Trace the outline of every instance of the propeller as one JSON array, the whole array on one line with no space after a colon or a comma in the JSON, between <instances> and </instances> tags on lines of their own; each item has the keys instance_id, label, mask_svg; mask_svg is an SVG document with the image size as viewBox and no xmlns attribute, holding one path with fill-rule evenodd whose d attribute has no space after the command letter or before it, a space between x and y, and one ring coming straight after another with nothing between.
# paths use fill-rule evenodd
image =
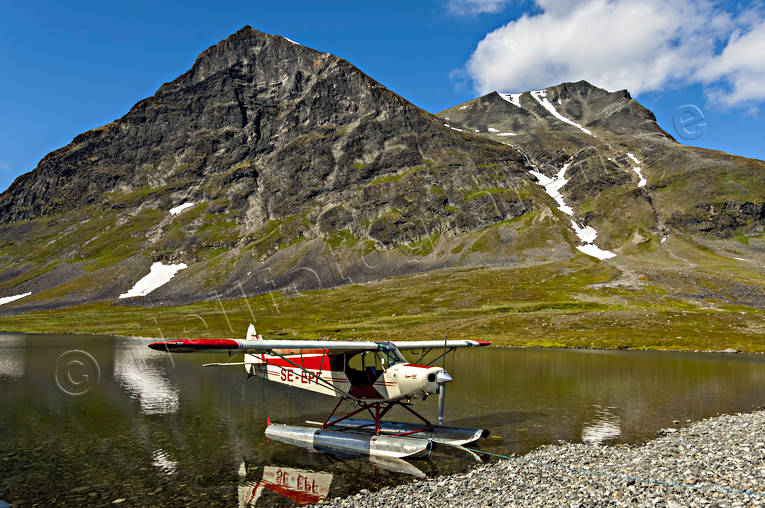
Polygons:
<instances>
[{"instance_id":1,"label":"propeller","mask_svg":"<svg viewBox=\"0 0 765 508\"><path fill-rule=\"evenodd\" d=\"M436 379L439 389L438 388L439 396L439 416L438 418L439 424L443 424L443 420L445 401L445 384L452 381L453 379L446 371L445 366L446 362L447 346L448 333L446 333L444 341L443 366L443 370L437 374Z\"/></svg>"},{"instance_id":2,"label":"propeller","mask_svg":"<svg viewBox=\"0 0 765 508\"><path fill-rule=\"evenodd\" d=\"M446 371L442 371L437 374L436 379L437 384L438 382L439 399L438 397L439 409L439 414L438 418L439 424L443 424L443 420L445 400L445 384L452 381L453 379Z\"/></svg>"}]
</instances>

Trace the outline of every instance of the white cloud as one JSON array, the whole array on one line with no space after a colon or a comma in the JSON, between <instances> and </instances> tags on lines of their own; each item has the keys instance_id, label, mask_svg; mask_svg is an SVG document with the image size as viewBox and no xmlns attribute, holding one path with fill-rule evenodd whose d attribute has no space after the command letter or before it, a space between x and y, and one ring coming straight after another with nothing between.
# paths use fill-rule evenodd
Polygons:
<instances>
[{"instance_id":1,"label":"white cloud","mask_svg":"<svg viewBox=\"0 0 765 508\"><path fill-rule=\"evenodd\" d=\"M629 0L536 0L541 12L533 15L526 14L486 35L464 67L480 94L497 89L514 92L542 88L563 82L583 79L610 90L626 88L635 94L702 82L707 85L716 99L727 104L736 104L753 99L765 100L765 90L761 86L765 73L765 23L751 11L735 17L710 1L677 0L670 2L655 0L636 2Z\"/></svg>"},{"instance_id":2,"label":"white cloud","mask_svg":"<svg viewBox=\"0 0 765 508\"><path fill-rule=\"evenodd\" d=\"M510 0L448 0L448 10L454 14L463 15L474 15L484 13L496 13L501 11L508 2Z\"/></svg>"},{"instance_id":3,"label":"white cloud","mask_svg":"<svg viewBox=\"0 0 765 508\"><path fill-rule=\"evenodd\" d=\"M710 85L708 96L715 101L730 105L755 102L762 102L765 98L765 45L765 22L761 19L757 19L746 31L737 31L733 34L724 50L708 62L698 73L699 78Z\"/></svg>"},{"instance_id":4,"label":"white cloud","mask_svg":"<svg viewBox=\"0 0 765 508\"><path fill-rule=\"evenodd\" d=\"M536 2L539 7L549 14L563 14L571 11L575 7L582 3L585 0L537 0Z\"/></svg>"}]
</instances>

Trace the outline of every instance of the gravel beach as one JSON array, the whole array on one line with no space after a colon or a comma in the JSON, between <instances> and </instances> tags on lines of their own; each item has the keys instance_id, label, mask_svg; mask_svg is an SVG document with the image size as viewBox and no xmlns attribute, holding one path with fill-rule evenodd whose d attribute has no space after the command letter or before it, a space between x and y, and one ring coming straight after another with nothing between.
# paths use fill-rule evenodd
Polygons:
<instances>
[{"instance_id":1,"label":"gravel beach","mask_svg":"<svg viewBox=\"0 0 765 508\"><path fill-rule=\"evenodd\" d=\"M323 505L347 507L356 506L406 506L410 507L459 506L662 506L670 507L701 506L765 506L765 410L752 413L720 416L695 423L641 445L617 446L564 443L544 446L515 460L503 460L479 466L465 473L417 481L373 492L363 491L351 497L328 499ZM686 485L661 485L637 479ZM745 491L759 495L723 491Z\"/></svg>"}]
</instances>

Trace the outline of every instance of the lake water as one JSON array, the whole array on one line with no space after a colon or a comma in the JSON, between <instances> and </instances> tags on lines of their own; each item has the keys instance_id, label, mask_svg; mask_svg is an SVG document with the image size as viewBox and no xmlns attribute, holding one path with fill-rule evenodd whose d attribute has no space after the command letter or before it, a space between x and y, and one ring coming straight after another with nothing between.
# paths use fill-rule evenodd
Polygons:
<instances>
[{"instance_id":1,"label":"lake water","mask_svg":"<svg viewBox=\"0 0 765 508\"><path fill-rule=\"evenodd\" d=\"M309 451L264 439L267 417L278 423L300 424L305 420L325 419L336 400L247 377L242 367L202 368L201 363L226 360L218 355L165 355L146 348L147 340L101 336L0 334L0 500L15 504L110 504L120 498L131 504L291 505L407 481L420 474L430 476L463 470L471 466L471 459L455 449L438 449L427 459L374 464L367 458L348 459ZM556 440L634 444L654 437L659 429L724 413L750 411L765 405L765 357L758 355L585 351L485 348L458 351L446 364L455 381L447 387L446 424L489 428L493 435L476 446L499 454L522 453ZM438 400L434 396L416 407L427 416L435 418ZM406 419L403 414L392 411L391 418Z\"/></svg>"}]
</instances>

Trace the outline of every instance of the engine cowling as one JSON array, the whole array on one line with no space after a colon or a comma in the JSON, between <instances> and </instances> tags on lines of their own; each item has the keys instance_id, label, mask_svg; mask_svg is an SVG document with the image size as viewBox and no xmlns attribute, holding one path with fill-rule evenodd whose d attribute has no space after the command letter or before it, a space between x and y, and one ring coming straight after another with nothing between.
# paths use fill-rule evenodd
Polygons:
<instances>
[{"instance_id":1,"label":"engine cowling","mask_svg":"<svg viewBox=\"0 0 765 508\"><path fill-rule=\"evenodd\" d=\"M441 367L422 366L413 364L396 365L395 367L397 380L400 393L399 398L422 398L430 394L434 394L438 392L438 384L439 374L446 374L444 369Z\"/></svg>"}]
</instances>

